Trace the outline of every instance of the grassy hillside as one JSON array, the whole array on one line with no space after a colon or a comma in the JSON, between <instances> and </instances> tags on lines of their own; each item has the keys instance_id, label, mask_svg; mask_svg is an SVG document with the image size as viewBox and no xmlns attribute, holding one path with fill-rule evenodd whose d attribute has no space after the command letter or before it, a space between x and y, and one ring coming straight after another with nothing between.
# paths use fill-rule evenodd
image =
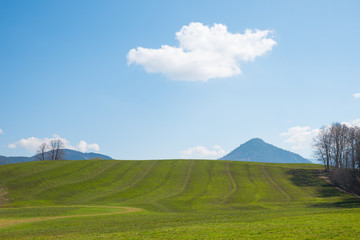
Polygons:
<instances>
[{"instance_id":1,"label":"grassy hillside","mask_svg":"<svg viewBox=\"0 0 360 240\"><path fill-rule=\"evenodd\" d=\"M297 231L309 231L305 237L317 234L318 238L328 238L330 233L337 234L343 226L359 235L360 219L355 215L360 213L360 203L358 199L344 194L320 179L318 175L322 166L311 164L275 164L244 162L197 160L122 161L110 160L88 160L84 161L49 161L14 164L0 166L0 199L2 206L0 210L0 237L13 238L26 238L37 234L46 239L59 237L64 238L141 238L177 238L200 239L236 238L240 236L246 238L270 236L274 238L297 236ZM328 230L332 224L339 227L332 231ZM336 221L340 218L345 219L342 226ZM283 233L282 228L289 230Z\"/></svg>"}]
</instances>

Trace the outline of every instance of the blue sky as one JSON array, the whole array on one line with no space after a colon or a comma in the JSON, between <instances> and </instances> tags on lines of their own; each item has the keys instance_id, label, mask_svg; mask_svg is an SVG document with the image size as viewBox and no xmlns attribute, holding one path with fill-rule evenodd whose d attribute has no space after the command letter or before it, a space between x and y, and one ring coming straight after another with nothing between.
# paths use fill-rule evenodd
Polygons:
<instances>
[{"instance_id":1,"label":"blue sky","mask_svg":"<svg viewBox=\"0 0 360 240\"><path fill-rule=\"evenodd\" d=\"M356 1L122 1L0 1L0 155L32 155L37 144L55 138L62 138L68 147L83 151L97 151L119 159L198 158L218 158L251 138L258 137L277 146L311 157L310 142L319 127L336 121L360 124L360 88L360 27L360 3ZM264 33L260 39L247 38L246 28L254 35ZM196 37L190 38L182 29L190 29ZM216 26L226 28L225 32L215 31ZM160 53L162 45L168 45L169 49ZM136 54L130 59L128 55L132 49ZM229 41L222 41L222 34L226 35ZM215 30L214 36L203 33ZM206 42L198 46L199 39ZM205 51L202 46L210 46ZM172 50L181 52L175 55Z\"/></svg>"}]
</instances>

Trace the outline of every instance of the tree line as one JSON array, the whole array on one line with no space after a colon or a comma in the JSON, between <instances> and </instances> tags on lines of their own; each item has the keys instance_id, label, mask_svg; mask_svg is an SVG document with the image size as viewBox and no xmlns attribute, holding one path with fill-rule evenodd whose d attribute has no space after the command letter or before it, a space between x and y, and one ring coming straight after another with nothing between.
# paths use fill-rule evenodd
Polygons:
<instances>
[{"instance_id":1,"label":"tree line","mask_svg":"<svg viewBox=\"0 0 360 240\"><path fill-rule=\"evenodd\" d=\"M63 142L59 139L54 139L56 140L52 140L48 143L44 143L39 146L37 150L36 160L60 160L64 159L65 155L64 148L65 146Z\"/></svg>"},{"instance_id":2,"label":"tree line","mask_svg":"<svg viewBox=\"0 0 360 240\"><path fill-rule=\"evenodd\" d=\"M360 192L360 148L360 128L355 126L349 126L345 124L333 123L331 125L321 128L318 134L314 139L313 148L314 146L314 154L317 159L324 164L325 172L329 173L330 180L336 185L346 190L359 194Z\"/></svg>"}]
</instances>

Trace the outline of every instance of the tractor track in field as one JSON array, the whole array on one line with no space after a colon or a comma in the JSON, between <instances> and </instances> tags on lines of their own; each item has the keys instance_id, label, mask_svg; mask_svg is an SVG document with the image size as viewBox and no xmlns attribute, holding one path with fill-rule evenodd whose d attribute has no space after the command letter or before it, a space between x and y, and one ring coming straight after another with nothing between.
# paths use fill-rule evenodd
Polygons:
<instances>
[{"instance_id":1,"label":"tractor track in field","mask_svg":"<svg viewBox=\"0 0 360 240\"><path fill-rule=\"evenodd\" d=\"M273 179L266 169L265 166L262 166L262 171L265 177L272 186L277 190L285 197L286 201L291 201L293 200L292 196L288 193L286 191L275 179Z\"/></svg>"},{"instance_id":2,"label":"tractor track in field","mask_svg":"<svg viewBox=\"0 0 360 240\"><path fill-rule=\"evenodd\" d=\"M61 174L52 178L52 180L64 178L63 177L71 176L74 172L75 173L79 172L85 169L91 168L92 166L96 164L95 160L94 162L90 162L90 164L83 165L81 166L77 166L69 171ZM47 170L39 172L36 170L35 169L34 174L37 174L37 177L40 178L39 184L40 183L41 185L42 181L42 174L46 173L47 171ZM51 170L55 170L58 168L64 167L62 166L58 166L58 167L50 169ZM46 183L49 187L51 189L54 187L48 183ZM82 180L77 180L80 181Z\"/></svg>"},{"instance_id":3,"label":"tractor track in field","mask_svg":"<svg viewBox=\"0 0 360 240\"><path fill-rule=\"evenodd\" d=\"M146 168L132 181L118 189L117 190L123 191L130 188L131 187L135 186L139 183L144 179L146 178L149 173L150 173L153 168L157 163L157 161L154 161Z\"/></svg>"},{"instance_id":4,"label":"tractor track in field","mask_svg":"<svg viewBox=\"0 0 360 240\"><path fill-rule=\"evenodd\" d=\"M83 183L95 179L103 174L108 170L118 163L114 161L109 164L104 165L96 171L96 173L83 178L79 179L76 181L68 183L61 185L54 186L49 183L47 183L47 181L43 176L39 175L39 178L41 178L43 183L47 185L50 188L46 189L53 192L56 192L57 188L60 188L64 186L74 185ZM46 190L42 190L42 191L37 192L37 194L44 192Z\"/></svg>"},{"instance_id":5,"label":"tractor track in field","mask_svg":"<svg viewBox=\"0 0 360 240\"><path fill-rule=\"evenodd\" d=\"M77 180L76 181L65 184L66 185L77 184L81 183L94 179L102 174L112 167L118 163L115 161L114 161L110 163L102 166L101 168L97 169L96 173ZM63 185L54 186L47 182L47 178L46 180L39 172L38 175L38 176L42 183L47 186L50 191L52 191L57 188L60 187L65 186ZM90 167L91 167L97 163L95 161L91 166L87 166ZM83 169L82 167L81 169ZM41 190L40 192L42 192Z\"/></svg>"},{"instance_id":6,"label":"tractor track in field","mask_svg":"<svg viewBox=\"0 0 360 240\"><path fill-rule=\"evenodd\" d=\"M120 174L119 174L118 178L120 179L133 168L134 164L131 164L130 166L125 169L127 170L125 170ZM103 195L105 195L113 193L118 189L120 189L124 186L119 186L121 187L116 187L111 190L105 191L104 190ZM89 197L83 198L80 199L79 202L82 202L86 200L91 200L98 197L97 195L96 197L90 198Z\"/></svg>"},{"instance_id":7,"label":"tractor track in field","mask_svg":"<svg viewBox=\"0 0 360 240\"><path fill-rule=\"evenodd\" d=\"M230 183L230 190L223 194L220 198L215 204L222 204L227 203L228 199L237 191L238 187L237 183L234 178L231 171L230 167L230 163L226 162L228 163L224 163L224 168L225 174L227 177Z\"/></svg>"},{"instance_id":8,"label":"tractor track in field","mask_svg":"<svg viewBox=\"0 0 360 240\"><path fill-rule=\"evenodd\" d=\"M252 185L257 186L253 178L254 178L254 174L252 174L250 168L249 164L246 164L245 166L246 170L245 171L247 174L247 176ZM258 193L258 189L257 187L253 187L252 190L254 190L254 192L252 196L252 198L250 202L254 202L256 201L256 197Z\"/></svg>"},{"instance_id":9,"label":"tractor track in field","mask_svg":"<svg viewBox=\"0 0 360 240\"><path fill-rule=\"evenodd\" d=\"M185 169L185 171L183 178L182 176L181 182L173 191L162 196L158 196L156 199L152 200L152 203L160 209L164 210L162 211L170 212L171 210L160 203L160 201L176 196L180 194L185 191L187 186L189 182L193 167L194 167L195 161L192 160L191 162L190 160ZM167 173L170 174L170 173L171 172Z\"/></svg>"},{"instance_id":10,"label":"tractor track in field","mask_svg":"<svg viewBox=\"0 0 360 240\"><path fill-rule=\"evenodd\" d=\"M129 201L129 200L137 198L141 196L145 196L149 194L150 193L152 194L157 191L156 190L160 189L169 178L171 173L172 172L168 171L165 178L158 183L160 184L155 185L155 184L150 187L145 191L143 193L137 194L127 198L125 201ZM156 201L163 198L159 197L161 198L150 200L148 200L156 205L157 204ZM148 173L149 174L153 167L152 165ZM156 163L152 164L154 165L158 162L156 160Z\"/></svg>"},{"instance_id":11,"label":"tractor track in field","mask_svg":"<svg viewBox=\"0 0 360 240\"><path fill-rule=\"evenodd\" d=\"M60 167L63 167L61 166L56 166L58 167L51 168L46 170L40 171L37 169L34 170L33 173L34 178L37 183L39 187L37 188L41 190L39 190L35 192L25 191L23 191L23 195L28 199L37 197L37 195L45 191L49 191L53 192L56 188L64 186L64 185L57 186L54 186L48 182L48 180L42 175L45 173L50 170L55 170ZM99 175L109 168L115 164L115 163L116 162L103 166L99 171L98 171L95 177ZM92 161L91 165L88 165L78 168L75 170L70 171L69 175L70 174L77 171L91 167L95 164L97 163L93 162ZM83 179L79 179L79 180L72 183L70 183L64 184L66 185L80 183L88 180L94 177L94 176L93 176ZM52 178L52 180L65 176L68 174L64 174L62 175L55 177L57 178Z\"/></svg>"},{"instance_id":12,"label":"tractor track in field","mask_svg":"<svg viewBox=\"0 0 360 240\"><path fill-rule=\"evenodd\" d=\"M45 177L42 175L48 171L57 170L55 169L60 168L63 166L58 166L56 167L40 171L38 169L34 169L33 174L34 178L38 184L38 188L39 189L38 191L29 193L28 190L26 193L24 190L24 195L28 198L36 198L36 195L45 191L54 191L55 188L60 187L65 185L55 186L51 185ZM93 162L90 164L86 165L79 168L74 169L69 172L68 173L57 176L56 177L51 179L52 180L61 178L65 176L71 175L72 173L77 172L83 169L89 168L95 164L97 163ZM72 183L68 183L64 185L74 184ZM79 180L74 183L78 182L80 182L83 180ZM43 185L43 188L39 187Z\"/></svg>"},{"instance_id":13,"label":"tractor track in field","mask_svg":"<svg viewBox=\"0 0 360 240\"><path fill-rule=\"evenodd\" d=\"M180 194L185 191L188 184L189 183L192 172L195 162L194 160L189 162L186 168L185 173L182 179L181 183L177 189L173 192L168 194L165 198L169 198Z\"/></svg>"},{"instance_id":14,"label":"tractor track in field","mask_svg":"<svg viewBox=\"0 0 360 240\"><path fill-rule=\"evenodd\" d=\"M28 223L44 221L50 220L61 219L80 217L85 217L102 216L113 215L131 213L143 211L144 210L140 208L130 207L106 206L101 206L81 205L73 205L69 206L50 206L53 207L80 207L107 208L118 209L122 209L122 211L116 212L105 213L87 214L83 214L64 216L42 217L38 217L22 219L0 219L0 229L18 224L24 223ZM25 208L33 208L31 207L22 207ZM40 208L42 207L37 207ZM15 208L18 209L20 208Z\"/></svg>"},{"instance_id":15,"label":"tractor track in field","mask_svg":"<svg viewBox=\"0 0 360 240\"><path fill-rule=\"evenodd\" d=\"M126 184L127 185L119 186L118 188L114 188L113 190L105 192L100 196L96 196L92 198L87 198L88 201L103 197L101 196L104 196L115 193L122 192L128 189L137 185L143 180L146 178L153 168L158 162L159 161L152 161L141 173L134 178L134 180ZM131 168L132 167L128 168L131 169Z\"/></svg>"}]
</instances>

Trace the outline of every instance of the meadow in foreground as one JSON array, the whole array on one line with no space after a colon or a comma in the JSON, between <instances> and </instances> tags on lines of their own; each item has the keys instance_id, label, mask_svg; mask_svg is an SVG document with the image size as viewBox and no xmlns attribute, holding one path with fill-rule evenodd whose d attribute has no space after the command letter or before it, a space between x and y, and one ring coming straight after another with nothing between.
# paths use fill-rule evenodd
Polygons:
<instances>
[{"instance_id":1,"label":"meadow in foreground","mask_svg":"<svg viewBox=\"0 0 360 240\"><path fill-rule=\"evenodd\" d=\"M344 194L318 177L322 166L311 164L279 164L200 160L119 161L113 160L90 160L86 161L45 161L6 165L0 166L0 181L3 191L8 193L2 197L2 205L0 209L0 238L13 239L97 239L101 238L148 239L154 238L171 239L276 239L283 238L294 239L359 239L360 233L360 202L357 198Z\"/></svg>"}]
</instances>

